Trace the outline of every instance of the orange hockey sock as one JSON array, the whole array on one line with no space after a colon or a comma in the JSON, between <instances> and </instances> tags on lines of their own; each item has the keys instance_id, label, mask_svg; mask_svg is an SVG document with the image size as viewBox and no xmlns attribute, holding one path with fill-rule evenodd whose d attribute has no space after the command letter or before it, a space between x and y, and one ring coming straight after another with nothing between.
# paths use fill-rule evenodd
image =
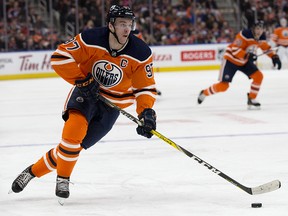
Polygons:
<instances>
[{"instance_id":1,"label":"orange hockey sock","mask_svg":"<svg viewBox=\"0 0 288 216\"><path fill-rule=\"evenodd\" d=\"M40 177L56 169L56 163L57 159L56 152L56 148L54 148L50 150L42 157L32 166L32 172L35 176Z\"/></svg>"},{"instance_id":2,"label":"orange hockey sock","mask_svg":"<svg viewBox=\"0 0 288 216\"><path fill-rule=\"evenodd\" d=\"M32 166L32 172L35 176L40 177L56 169L59 176L66 177L70 176L75 165L77 161L79 154L82 149L80 145L85 136L87 131L88 125L86 118L79 111L71 110L69 113L69 118L65 123L62 135L62 141L57 147L50 150L42 157Z\"/></svg>"},{"instance_id":3,"label":"orange hockey sock","mask_svg":"<svg viewBox=\"0 0 288 216\"><path fill-rule=\"evenodd\" d=\"M257 71L250 76L251 80L252 78L253 80L251 84L249 95L249 98L254 99L257 97L258 93L260 90L261 84L263 79L263 75L259 70Z\"/></svg>"},{"instance_id":4,"label":"orange hockey sock","mask_svg":"<svg viewBox=\"0 0 288 216\"><path fill-rule=\"evenodd\" d=\"M229 87L229 83L227 82L218 82L220 83L216 83L211 86L208 88L204 90L204 93L206 96L214 94L221 92L222 92L226 91Z\"/></svg>"},{"instance_id":5,"label":"orange hockey sock","mask_svg":"<svg viewBox=\"0 0 288 216\"><path fill-rule=\"evenodd\" d=\"M81 150L83 149L80 145L85 136L87 132L88 127L88 123L84 115L83 115L78 111L72 109L69 113L69 117L64 126L62 135L62 139L61 143L57 147L57 175L64 177L70 177L70 176L77 161Z\"/></svg>"}]
</instances>

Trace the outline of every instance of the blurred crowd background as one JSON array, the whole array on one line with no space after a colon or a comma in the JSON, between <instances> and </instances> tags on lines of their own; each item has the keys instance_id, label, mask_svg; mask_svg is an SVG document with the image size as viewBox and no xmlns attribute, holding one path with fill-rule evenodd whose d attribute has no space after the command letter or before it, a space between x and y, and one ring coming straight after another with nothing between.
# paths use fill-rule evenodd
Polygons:
<instances>
[{"instance_id":1,"label":"blurred crowd background","mask_svg":"<svg viewBox=\"0 0 288 216\"><path fill-rule=\"evenodd\" d=\"M264 20L266 24L266 33L268 40L275 27L279 26L279 20L283 17L288 18L288 5L287 0L177 0L120 0L116 1L92 0L0 0L0 52L15 51L42 50L54 50L58 44L66 41L75 35L88 28L98 27L106 25L105 18L109 7L113 4L129 5L135 13L137 20L137 28L140 32L144 40L150 45L166 45L195 44L228 43L233 41L235 34L239 32L242 28L250 27L255 20L260 19Z\"/></svg>"}]
</instances>

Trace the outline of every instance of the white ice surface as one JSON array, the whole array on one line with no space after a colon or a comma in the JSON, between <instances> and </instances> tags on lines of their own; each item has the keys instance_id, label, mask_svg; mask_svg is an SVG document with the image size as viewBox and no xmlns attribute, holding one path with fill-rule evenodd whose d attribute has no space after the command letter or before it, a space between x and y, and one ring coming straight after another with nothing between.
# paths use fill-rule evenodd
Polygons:
<instances>
[{"instance_id":1,"label":"white ice surface","mask_svg":"<svg viewBox=\"0 0 288 216\"><path fill-rule=\"evenodd\" d=\"M288 210L288 82L288 71L280 70L263 71L265 77L258 99L262 104L262 109L257 111L248 110L246 105L250 82L243 74L238 73L227 92L208 97L200 106L196 102L199 91L217 81L218 71L173 73L159 73L155 75L158 86L162 93L155 105L158 117L157 131L204 160L245 186L252 187L277 179L283 183L280 189L270 193L251 196L221 177L215 174L158 138L147 139L136 134L136 125L124 116L120 115L118 120L111 132L101 141L87 151L82 151L71 177L70 196L64 206L60 206L55 195L55 172L31 181L24 191L18 194L8 194L12 182L19 173L29 165L35 162L47 151L57 145L61 137L63 123L61 113L70 85L60 78L7 81L0 82L0 205L1 215L10 216L44 216L48 215L77 216L93 215L102 216L202 216L220 215L225 216L288 216ZM261 202L263 207L255 210L249 206L254 202ZM134 106L125 110L136 116Z\"/></svg>"}]
</instances>

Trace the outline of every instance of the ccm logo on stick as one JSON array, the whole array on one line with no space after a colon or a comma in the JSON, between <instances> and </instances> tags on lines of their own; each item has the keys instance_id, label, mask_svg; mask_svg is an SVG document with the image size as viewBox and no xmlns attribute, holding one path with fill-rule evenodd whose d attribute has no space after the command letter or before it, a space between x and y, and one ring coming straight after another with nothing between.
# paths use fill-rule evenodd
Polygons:
<instances>
[{"instance_id":1,"label":"ccm logo on stick","mask_svg":"<svg viewBox=\"0 0 288 216\"><path fill-rule=\"evenodd\" d=\"M213 172L217 174L218 174L222 173L215 168L213 167L212 166L201 159L197 157L196 157L194 154L191 158L195 160L200 164L201 164L206 167Z\"/></svg>"}]
</instances>

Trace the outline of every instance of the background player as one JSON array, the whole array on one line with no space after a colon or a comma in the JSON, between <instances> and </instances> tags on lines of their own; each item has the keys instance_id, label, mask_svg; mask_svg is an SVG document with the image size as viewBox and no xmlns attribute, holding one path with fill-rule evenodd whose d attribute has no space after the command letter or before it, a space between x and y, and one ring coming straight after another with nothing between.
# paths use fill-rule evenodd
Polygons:
<instances>
[{"instance_id":1,"label":"background player","mask_svg":"<svg viewBox=\"0 0 288 216\"><path fill-rule=\"evenodd\" d=\"M233 78L235 74L238 70L244 73L248 78L252 80L250 91L247 95L248 99L247 103L249 108L260 108L260 103L256 99L257 96L260 89L263 78L263 74L254 63L257 59L256 51L260 47L264 52L271 49L270 45L267 43L266 38L264 31L264 25L263 21L258 21L249 29L245 29L241 31L236 35L235 39L232 44L228 45L224 54L224 58L221 67L219 77L219 82L212 85L206 89L202 90L201 91L198 97L198 104L202 103L206 97L220 92L225 92L229 87L229 83L231 83ZM277 65L278 69L281 69L281 62L277 54L273 50L267 54L272 60L274 66Z\"/></svg>"},{"instance_id":2,"label":"background player","mask_svg":"<svg viewBox=\"0 0 288 216\"><path fill-rule=\"evenodd\" d=\"M12 191L17 193L22 191L34 177L41 177L54 170L57 170L56 196L60 197L59 201L69 197L69 185L70 177L82 149L87 149L95 144L109 132L114 124L120 112L108 106L98 99L98 93L111 101L120 107L125 108L132 105L136 99L136 111L139 115L139 119L143 122L143 126L137 126L137 133L148 138L152 138L151 129L156 129L156 116L155 112L152 108L155 102L156 94L154 75L152 67L152 53L150 48L140 39L130 33L135 27L135 18L134 14L130 8L117 5L112 5L108 13L107 18L108 27L89 29L79 34L68 42L61 44L51 57L51 64L56 73L73 86L67 98L63 115L65 122L62 134L62 139L59 145L49 151L35 163L27 168L16 178L12 184Z\"/></svg>"},{"instance_id":3,"label":"background player","mask_svg":"<svg viewBox=\"0 0 288 216\"><path fill-rule=\"evenodd\" d=\"M281 18L280 21L280 26L274 29L273 33L271 36L272 44L271 42L272 47L278 46L278 50L277 53L279 56L282 62L287 62L288 60L288 34L287 19L283 18ZM286 61L283 60L287 59L286 60ZM287 65L286 66L287 68Z\"/></svg>"}]
</instances>

